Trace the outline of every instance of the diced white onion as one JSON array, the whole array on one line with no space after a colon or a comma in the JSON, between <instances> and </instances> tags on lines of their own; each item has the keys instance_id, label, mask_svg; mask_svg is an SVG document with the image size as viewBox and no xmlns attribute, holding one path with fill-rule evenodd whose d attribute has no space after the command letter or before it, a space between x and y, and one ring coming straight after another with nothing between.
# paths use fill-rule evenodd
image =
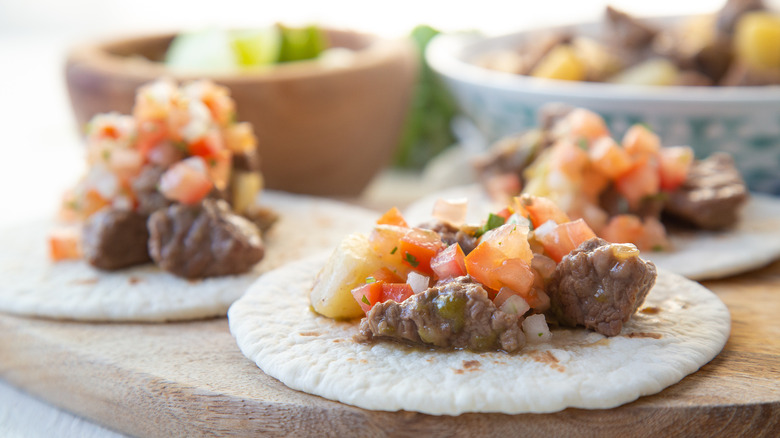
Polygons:
<instances>
[{"instance_id":1,"label":"diced white onion","mask_svg":"<svg viewBox=\"0 0 780 438\"><path fill-rule=\"evenodd\" d=\"M460 198L451 200L439 199L435 202L432 213L433 217L439 220L450 224L457 227L464 223L467 215L468 202L466 198Z\"/></svg>"},{"instance_id":2,"label":"diced white onion","mask_svg":"<svg viewBox=\"0 0 780 438\"><path fill-rule=\"evenodd\" d=\"M419 293L424 291L428 289L429 285L429 277L420 274L413 271L408 274L407 283L412 287L414 294Z\"/></svg>"},{"instance_id":3,"label":"diced white onion","mask_svg":"<svg viewBox=\"0 0 780 438\"><path fill-rule=\"evenodd\" d=\"M551 278L557 266L555 261L549 257L539 253L535 253L531 263L531 267L535 269L541 276L545 280Z\"/></svg>"},{"instance_id":4,"label":"diced white onion","mask_svg":"<svg viewBox=\"0 0 780 438\"><path fill-rule=\"evenodd\" d=\"M515 294L506 299L506 301L500 306L500 310L507 314L522 315L526 313L530 308L529 304L520 296Z\"/></svg>"},{"instance_id":5,"label":"diced white onion","mask_svg":"<svg viewBox=\"0 0 780 438\"><path fill-rule=\"evenodd\" d=\"M557 224L554 220L550 219L538 227L534 228L534 235L539 239L548 234L554 231L557 226Z\"/></svg>"},{"instance_id":6,"label":"diced white onion","mask_svg":"<svg viewBox=\"0 0 780 438\"><path fill-rule=\"evenodd\" d=\"M546 322L544 315L540 314L535 314L526 318L522 323L522 328L525 334L527 342L530 344L536 344L548 342L552 339L552 335Z\"/></svg>"}]
</instances>

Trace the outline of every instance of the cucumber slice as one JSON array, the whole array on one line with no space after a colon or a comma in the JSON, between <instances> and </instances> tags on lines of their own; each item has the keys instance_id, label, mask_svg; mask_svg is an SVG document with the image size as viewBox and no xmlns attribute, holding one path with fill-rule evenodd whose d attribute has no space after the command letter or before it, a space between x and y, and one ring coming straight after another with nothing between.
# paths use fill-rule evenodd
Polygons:
<instances>
[{"instance_id":1,"label":"cucumber slice","mask_svg":"<svg viewBox=\"0 0 780 438\"><path fill-rule=\"evenodd\" d=\"M183 33L174 38L166 54L165 64L170 68L181 71L209 73L226 73L236 70L239 65L238 60L231 46L231 39L226 31L214 29Z\"/></svg>"}]
</instances>

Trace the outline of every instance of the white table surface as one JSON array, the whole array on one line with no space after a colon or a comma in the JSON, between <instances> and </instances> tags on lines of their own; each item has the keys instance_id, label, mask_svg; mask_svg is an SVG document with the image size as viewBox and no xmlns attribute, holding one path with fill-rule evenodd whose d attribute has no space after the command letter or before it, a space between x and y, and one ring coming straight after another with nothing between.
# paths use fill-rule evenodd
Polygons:
<instances>
[{"instance_id":1,"label":"white table surface","mask_svg":"<svg viewBox=\"0 0 780 438\"><path fill-rule=\"evenodd\" d=\"M205 25L248 26L279 21L291 23L316 21L372 31L389 35L401 35L417 23L428 23L445 30L480 29L488 33L498 33L523 27L596 18L600 14L605 1L555 0L533 5L509 0L484 0L480 2L406 1L361 2L354 0L274 2L242 2L238 0L222 1L218 10L212 2L141 0L132 1L70 0L34 0L30 1L0 0L0 165L0 227L53 213L62 190L74 181L83 169L80 140L69 109L62 72L66 50L73 43L99 35L165 28L200 27ZM121 435L42 402L0 380L0 437L112 437ZM430 175L408 175L391 172L383 175L367 191L362 201L367 206L380 207L402 203L437 187L423 184ZM641 5L628 0L610 2L638 13L655 14L672 14L713 10L720 2L716 0L681 2L667 0Z\"/></svg>"}]
</instances>

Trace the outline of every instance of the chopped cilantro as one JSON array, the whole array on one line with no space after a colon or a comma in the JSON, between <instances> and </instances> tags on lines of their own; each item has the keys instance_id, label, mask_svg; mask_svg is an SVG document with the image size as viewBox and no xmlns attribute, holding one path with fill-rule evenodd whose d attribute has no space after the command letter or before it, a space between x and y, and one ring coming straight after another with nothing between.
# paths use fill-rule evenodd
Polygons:
<instances>
[{"instance_id":1,"label":"chopped cilantro","mask_svg":"<svg viewBox=\"0 0 780 438\"><path fill-rule=\"evenodd\" d=\"M111 156L111 152L107 149L102 151L102 157L104 161L109 161Z\"/></svg>"},{"instance_id":2,"label":"chopped cilantro","mask_svg":"<svg viewBox=\"0 0 780 438\"><path fill-rule=\"evenodd\" d=\"M419 261L416 258L416 257L411 254L407 252L406 251L404 258L404 259L407 263L413 267L417 267L419 265Z\"/></svg>"},{"instance_id":3,"label":"chopped cilantro","mask_svg":"<svg viewBox=\"0 0 780 438\"><path fill-rule=\"evenodd\" d=\"M578 141L578 145L581 149L586 150L588 150L588 142L586 138L580 138Z\"/></svg>"},{"instance_id":4,"label":"chopped cilantro","mask_svg":"<svg viewBox=\"0 0 780 438\"><path fill-rule=\"evenodd\" d=\"M174 142L174 146L178 149L184 152L188 152L188 148L186 142L182 141L177 141L179 142Z\"/></svg>"},{"instance_id":5,"label":"chopped cilantro","mask_svg":"<svg viewBox=\"0 0 780 438\"><path fill-rule=\"evenodd\" d=\"M659 193L644 196L642 199L644 201L665 201L669 198L669 194L665 192L657 192Z\"/></svg>"},{"instance_id":6,"label":"chopped cilantro","mask_svg":"<svg viewBox=\"0 0 780 438\"><path fill-rule=\"evenodd\" d=\"M366 278L365 283L369 284L371 283L375 283L377 280L372 276L370 276Z\"/></svg>"},{"instance_id":7,"label":"chopped cilantro","mask_svg":"<svg viewBox=\"0 0 780 438\"><path fill-rule=\"evenodd\" d=\"M364 294L361 301L366 304L369 305L370 305L370 302Z\"/></svg>"},{"instance_id":8,"label":"chopped cilantro","mask_svg":"<svg viewBox=\"0 0 780 438\"><path fill-rule=\"evenodd\" d=\"M216 167L217 163L216 159L212 158L210 160L209 158L209 163L210 167Z\"/></svg>"},{"instance_id":9,"label":"chopped cilantro","mask_svg":"<svg viewBox=\"0 0 780 438\"><path fill-rule=\"evenodd\" d=\"M492 213L490 213L488 218L485 224L475 232L475 237L478 237L490 230L497 228L504 224L506 221L503 217Z\"/></svg>"},{"instance_id":10,"label":"chopped cilantro","mask_svg":"<svg viewBox=\"0 0 780 438\"><path fill-rule=\"evenodd\" d=\"M395 254L398 248L397 246L393 248L390 252L391 255Z\"/></svg>"},{"instance_id":11,"label":"chopped cilantro","mask_svg":"<svg viewBox=\"0 0 780 438\"><path fill-rule=\"evenodd\" d=\"M543 335L543 333L539 332L538 335L540 337L544 336Z\"/></svg>"},{"instance_id":12,"label":"chopped cilantro","mask_svg":"<svg viewBox=\"0 0 780 438\"><path fill-rule=\"evenodd\" d=\"M664 246L659 244L652 247L652 251L658 252L663 251L664 251Z\"/></svg>"}]
</instances>

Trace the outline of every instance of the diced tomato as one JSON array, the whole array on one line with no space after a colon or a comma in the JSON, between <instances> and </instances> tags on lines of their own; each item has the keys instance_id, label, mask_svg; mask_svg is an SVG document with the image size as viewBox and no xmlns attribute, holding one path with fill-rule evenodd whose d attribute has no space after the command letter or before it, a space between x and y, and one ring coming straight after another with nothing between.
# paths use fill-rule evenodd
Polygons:
<instances>
[{"instance_id":1,"label":"diced tomato","mask_svg":"<svg viewBox=\"0 0 780 438\"><path fill-rule=\"evenodd\" d=\"M379 218L376 222L379 225L393 225L403 227L408 227L408 225L401 213L397 207L392 207Z\"/></svg>"},{"instance_id":2,"label":"diced tomato","mask_svg":"<svg viewBox=\"0 0 780 438\"><path fill-rule=\"evenodd\" d=\"M525 297L530 290L534 282L534 272L526 261L518 259L507 259L502 262L501 265L495 268L494 274L500 284L504 287L506 287L518 294Z\"/></svg>"},{"instance_id":3,"label":"diced tomato","mask_svg":"<svg viewBox=\"0 0 780 438\"><path fill-rule=\"evenodd\" d=\"M402 283L405 281L401 277L386 267L382 267L371 275L374 279L374 280L386 283Z\"/></svg>"},{"instance_id":4,"label":"diced tomato","mask_svg":"<svg viewBox=\"0 0 780 438\"><path fill-rule=\"evenodd\" d=\"M194 204L200 201L210 192L213 187L213 183L209 177L207 165L204 159L200 157L190 157L175 164L164 173L160 178L159 189L162 194L169 199L180 202L184 204Z\"/></svg>"},{"instance_id":5,"label":"diced tomato","mask_svg":"<svg viewBox=\"0 0 780 438\"><path fill-rule=\"evenodd\" d=\"M227 186L231 176L232 164L232 154L228 149L223 149L218 151L215 155L207 159L208 165L209 165L208 172L210 178L217 189L224 190Z\"/></svg>"},{"instance_id":6,"label":"diced tomato","mask_svg":"<svg viewBox=\"0 0 780 438\"><path fill-rule=\"evenodd\" d=\"M217 156L221 151L225 149L223 140L219 132L215 129L210 130L203 136L188 145L188 152L192 155L208 158Z\"/></svg>"},{"instance_id":7,"label":"diced tomato","mask_svg":"<svg viewBox=\"0 0 780 438\"><path fill-rule=\"evenodd\" d=\"M491 199L502 201L508 197L516 195L521 192L522 182L519 176L514 173L505 173L491 176L486 178L484 184L487 192Z\"/></svg>"},{"instance_id":8,"label":"diced tomato","mask_svg":"<svg viewBox=\"0 0 780 438\"><path fill-rule=\"evenodd\" d=\"M693 150L689 147L685 146L678 146L674 147L666 147L661 149L659 153L659 162L660 186L662 190L672 191L678 188L686 179L694 158Z\"/></svg>"},{"instance_id":9,"label":"diced tomato","mask_svg":"<svg viewBox=\"0 0 780 438\"><path fill-rule=\"evenodd\" d=\"M361 285L351 290L351 292L355 300L360 306L362 310L366 313L377 303L381 301L382 291L382 282L374 282Z\"/></svg>"},{"instance_id":10,"label":"diced tomato","mask_svg":"<svg viewBox=\"0 0 780 438\"><path fill-rule=\"evenodd\" d=\"M136 148L144 159L147 159L149 153L152 149L166 138L167 134L167 125L164 121L154 120L148 120L139 124L138 133L138 137L136 141Z\"/></svg>"},{"instance_id":11,"label":"diced tomato","mask_svg":"<svg viewBox=\"0 0 780 438\"><path fill-rule=\"evenodd\" d=\"M78 232L72 229L68 228L66 229L58 229L52 232L48 239L49 247L49 255L51 260L56 262L63 260L81 258L80 241Z\"/></svg>"},{"instance_id":12,"label":"diced tomato","mask_svg":"<svg viewBox=\"0 0 780 438\"><path fill-rule=\"evenodd\" d=\"M505 208L494 214L501 217L505 220L509 219L509 217L513 214L509 207Z\"/></svg>"},{"instance_id":13,"label":"diced tomato","mask_svg":"<svg viewBox=\"0 0 780 438\"><path fill-rule=\"evenodd\" d=\"M622 144L626 152L634 158L657 155L661 147L660 138L646 127L646 126L639 124L635 124L627 131L622 140Z\"/></svg>"},{"instance_id":14,"label":"diced tomato","mask_svg":"<svg viewBox=\"0 0 780 438\"><path fill-rule=\"evenodd\" d=\"M643 232L636 244L641 250L652 251L658 251L667 249L670 247L670 243L667 237L666 230L663 224L657 219L653 217L646 217L643 222Z\"/></svg>"},{"instance_id":15,"label":"diced tomato","mask_svg":"<svg viewBox=\"0 0 780 438\"><path fill-rule=\"evenodd\" d=\"M643 233L643 226L641 221L636 215L627 214L613 216L601 233L601 237L610 242L615 243L635 243L639 240Z\"/></svg>"},{"instance_id":16,"label":"diced tomato","mask_svg":"<svg viewBox=\"0 0 780 438\"><path fill-rule=\"evenodd\" d=\"M557 225L550 224L535 229L535 237L543 246L546 254L556 262L560 262L564 256L568 254L584 242L596 236L590 227L581 219Z\"/></svg>"},{"instance_id":17,"label":"diced tomato","mask_svg":"<svg viewBox=\"0 0 780 438\"><path fill-rule=\"evenodd\" d=\"M110 201L102 197L98 191L90 189L84 195L79 204L78 209L84 218L90 217L93 214L105 207L110 206Z\"/></svg>"},{"instance_id":18,"label":"diced tomato","mask_svg":"<svg viewBox=\"0 0 780 438\"><path fill-rule=\"evenodd\" d=\"M603 137L596 140L592 145L588 152L589 158L595 169L611 179L615 179L631 169L632 163L629 154L610 137Z\"/></svg>"},{"instance_id":19,"label":"diced tomato","mask_svg":"<svg viewBox=\"0 0 780 438\"><path fill-rule=\"evenodd\" d=\"M577 180L588 163L589 159L586 151L578 145L569 140L561 140L552 146L552 162L556 168L573 180Z\"/></svg>"},{"instance_id":20,"label":"diced tomato","mask_svg":"<svg viewBox=\"0 0 780 438\"><path fill-rule=\"evenodd\" d=\"M660 179L656 160L648 160L643 163L637 165L615 181L615 186L618 192L625 197L631 207L636 208L643 197L654 195L658 193L660 188Z\"/></svg>"},{"instance_id":21,"label":"diced tomato","mask_svg":"<svg viewBox=\"0 0 780 438\"><path fill-rule=\"evenodd\" d=\"M589 202L596 204L599 202L599 198L601 194L610 182L608 177L590 166L584 169L581 176L580 189L585 199Z\"/></svg>"},{"instance_id":22,"label":"diced tomato","mask_svg":"<svg viewBox=\"0 0 780 438\"><path fill-rule=\"evenodd\" d=\"M257 147L257 140L252 129L252 125L246 122L241 122L226 127L224 131L225 147L235 153L244 153L254 151Z\"/></svg>"},{"instance_id":23,"label":"diced tomato","mask_svg":"<svg viewBox=\"0 0 780 438\"><path fill-rule=\"evenodd\" d=\"M456 242L445 249L432 258L431 263L431 267L438 279L448 279L466 275L465 254L459 245Z\"/></svg>"},{"instance_id":24,"label":"diced tomato","mask_svg":"<svg viewBox=\"0 0 780 438\"><path fill-rule=\"evenodd\" d=\"M503 254L505 259L511 259L518 258L530 263L533 257L528 240L529 228L525 225L511 223L502 225L485 233L480 239L480 244L487 244L497 249Z\"/></svg>"},{"instance_id":25,"label":"diced tomato","mask_svg":"<svg viewBox=\"0 0 780 438\"><path fill-rule=\"evenodd\" d=\"M494 290L498 290L503 286L494 275L495 269L500 266L503 261L506 257L503 253L494 247L483 242L480 244L465 257L465 264L468 274L480 283Z\"/></svg>"},{"instance_id":26,"label":"diced tomato","mask_svg":"<svg viewBox=\"0 0 780 438\"><path fill-rule=\"evenodd\" d=\"M106 138L116 139L119 138L120 134L119 130L114 126L112 125L104 125L102 128L102 133L101 131L100 135Z\"/></svg>"},{"instance_id":27,"label":"diced tomato","mask_svg":"<svg viewBox=\"0 0 780 438\"><path fill-rule=\"evenodd\" d=\"M382 283L381 302L385 302L391 300L400 303L414 294L412 286L406 283Z\"/></svg>"},{"instance_id":28,"label":"diced tomato","mask_svg":"<svg viewBox=\"0 0 780 438\"><path fill-rule=\"evenodd\" d=\"M523 195L521 198L521 205L528 211L530 219L535 228L540 226L549 220L552 220L557 223L564 223L570 221L570 217L552 201L546 198Z\"/></svg>"},{"instance_id":29,"label":"diced tomato","mask_svg":"<svg viewBox=\"0 0 780 438\"><path fill-rule=\"evenodd\" d=\"M570 138L575 139L584 138L590 141L600 137L608 136L610 133L602 117L594 112L582 108L578 108L570 112L566 117L566 123L569 129Z\"/></svg>"},{"instance_id":30,"label":"diced tomato","mask_svg":"<svg viewBox=\"0 0 780 438\"><path fill-rule=\"evenodd\" d=\"M433 274L430 264L433 257L439 252L443 250L445 246L440 237L436 232L418 228L414 228L409 231L400 239L399 246L400 253L403 263L415 270L431 275Z\"/></svg>"}]
</instances>

